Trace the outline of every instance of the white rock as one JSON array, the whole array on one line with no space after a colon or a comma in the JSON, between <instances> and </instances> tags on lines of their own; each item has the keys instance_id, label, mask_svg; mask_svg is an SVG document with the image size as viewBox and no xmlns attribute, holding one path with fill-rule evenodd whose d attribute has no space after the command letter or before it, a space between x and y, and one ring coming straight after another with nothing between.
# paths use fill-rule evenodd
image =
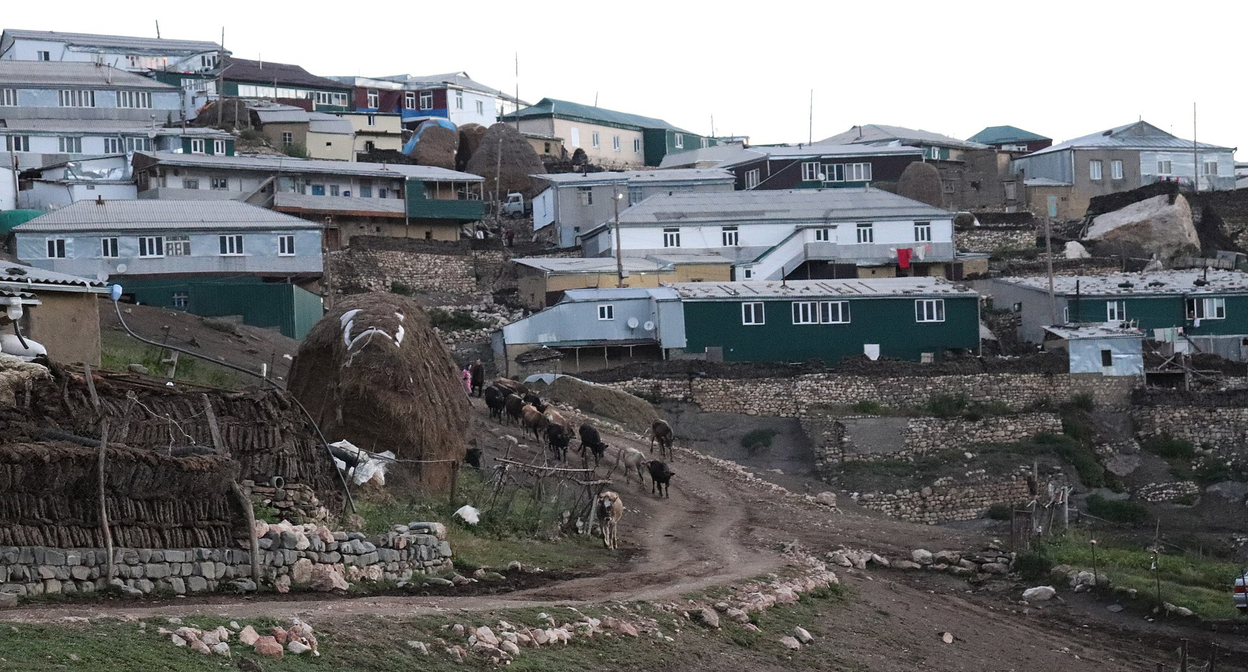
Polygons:
<instances>
[{"instance_id":1,"label":"white rock","mask_svg":"<svg viewBox=\"0 0 1248 672\"><path fill-rule=\"evenodd\" d=\"M287 646L287 650L291 653L297 655L305 653L311 650L311 647L297 640L291 640Z\"/></svg>"},{"instance_id":2,"label":"white rock","mask_svg":"<svg viewBox=\"0 0 1248 672\"><path fill-rule=\"evenodd\" d=\"M789 649L796 650L801 649L802 645L798 640L791 636L785 636L780 638L779 642L785 647Z\"/></svg>"},{"instance_id":3,"label":"white rock","mask_svg":"<svg viewBox=\"0 0 1248 672\"><path fill-rule=\"evenodd\" d=\"M930 565L933 561L933 556L931 552L924 549L916 549L912 551L912 558L913 562L923 565Z\"/></svg>"},{"instance_id":4,"label":"white rock","mask_svg":"<svg viewBox=\"0 0 1248 672\"><path fill-rule=\"evenodd\" d=\"M1045 601L1050 600L1054 596L1056 592L1055 588L1048 586L1038 586L1025 590L1022 595L1023 599L1029 601Z\"/></svg>"},{"instance_id":5,"label":"white rock","mask_svg":"<svg viewBox=\"0 0 1248 672\"><path fill-rule=\"evenodd\" d=\"M807 630L797 625L794 629L794 636L803 644L808 644L812 642L813 638Z\"/></svg>"}]
</instances>

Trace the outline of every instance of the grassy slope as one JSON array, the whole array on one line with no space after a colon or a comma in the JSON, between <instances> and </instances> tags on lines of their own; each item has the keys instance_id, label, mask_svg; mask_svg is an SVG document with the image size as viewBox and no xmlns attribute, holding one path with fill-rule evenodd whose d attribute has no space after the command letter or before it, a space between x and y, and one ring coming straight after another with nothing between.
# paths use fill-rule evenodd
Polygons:
<instances>
[{"instance_id":1,"label":"grassy slope","mask_svg":"<svg viewBox=\"0 0 1248 672\"><path fill-rule=\"evenodd\" d=\"M146 345L121 332L103 331L101 335L101 363L103 368L118 371L126 371L129 364L134 363L144 365L153 376L165 376L170 365L161 363L161 349ZM231 389L235 389L241 386L238 374L228 369L188 356L182 356L179 360L175 380L190 383Z\"/></svg>"}]
</instances>

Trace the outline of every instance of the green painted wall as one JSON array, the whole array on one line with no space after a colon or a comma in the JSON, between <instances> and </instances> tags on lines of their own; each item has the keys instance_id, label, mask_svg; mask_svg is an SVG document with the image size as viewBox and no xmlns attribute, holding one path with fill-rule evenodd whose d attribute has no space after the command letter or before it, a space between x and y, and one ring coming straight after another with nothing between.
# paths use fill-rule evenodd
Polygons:
<instances>
[{"instance_id":1,"label":"green painted wall","mask_svg":"<svg viewBox=\"0 0 1248 672\"><path fill-rule=\"evenodd\" d=\"M183 278L122 281L124 292L133 295L138 303L182 310L205 317L241 315L244 324L267 328L276 328L288 337L302 339L323 314L321 298L295 285L280 283L266 283L258 279L245 279ZM186 293L187 299L186 307L175 307L174 293Z\"/></svg>"},{"instance_id":2,"label":"green painted wall","mask_svg":"<svg viewBox=\"0 0 1248 672\"><path fill-rule=\"evenodd\" d=\"M235 140L231 138L225 140L226 148L225 156L235 156ZM192 154L191 142L192 138L183 136L182 141L182 149L185 154ZM214 155L214 143L212 138L205 138L205 153L209 155Z\"/></svg>"},{"instance_id":3,"label":"green painted wall","mask_svg":"<svg viewBox=\"0 0 1248 672\"><path fill-rule=\"evenodd\" d=\"M1112 299L1125 301L1126 319L1136 321L1139 327L1145 330L1178 327L1184 327L1186 332L1193 335L1231 335L1248 334L1248 296L1237 296L1197 295L1197 298L1225 298L1226 319L1202 319L1200 327L1196 327L1186 318L1186 298L1181 296L1108 298L1100 297L1076 299L1068 294L1067 298L1071 322L1105 322L1108 315L1107 305Z\"/></svg>"},{"instance_id":4,"label":"green painted wall","mask_svg":"<svg viewBox=\"0 0 1248 672\"><path fill-rule=\"evenodd\" d=\"M426 198L425 188L422 183L415 180L410 180L406 192L406 209L409 217L424 219L446 219L462 221L479 221L484 219L484 202L480 200L462 200L432 199Z\"/></svg>"},{"instance_id":5,"label":"green painted wall","mask_svg":"<svg viewBox=\"0 0 1248 672\"><path fill-rule=\"evenodd\" d=\"M646 166L658 166L664 157L668 154L703 148L702 142L705 137L708 146L714 146L719 144L717 139L690 133L681 133L683 147L676 148L676 138L677 132L667 129L643 129L643 149Z\"/></svg>"},{"instance_id":6,"label":"green painted wall","mask_svg":"<svg viewBox=\"0 0 1248 672\"><path fill-rule=\"evenodd\" d=\"M765 325L742 325L741 302L735 301L684 301L687 352L700 354L709 346L722 346L724 361L773 361L792 362L819 359L832 364L842 358L862 355L864 343L879 343L882 356L918 361L922 352L934 352L939 359L947 348L979 349L979 311L977 297L945 297L946 320L942 323L918 323L915 318L915 299L907 297L892 299L850 299L850 324L796 325L792 322L792 300L765 300Z\"/></svg>"}]
</instances>

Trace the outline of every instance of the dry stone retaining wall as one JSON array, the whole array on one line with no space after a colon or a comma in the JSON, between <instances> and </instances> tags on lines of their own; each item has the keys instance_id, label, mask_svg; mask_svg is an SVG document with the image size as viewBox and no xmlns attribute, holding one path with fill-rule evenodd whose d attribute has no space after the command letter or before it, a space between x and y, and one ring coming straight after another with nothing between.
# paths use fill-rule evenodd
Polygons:
<instances>
[{"instance_id":1,"label":"dry stone retaining wall","mask_svg":"<svg viewBox=\"0 0 1248 672\"><path fill-rule=\"evenodd\" d=\"M982 252L989 253L1001 250L1016 250L1033 249L1037 247L1037 238L1034 229L1030 227L1021 228L1013 227L979 227L955 231L954 240L956 249L969 252Z\"/></svg>"},{"instance_id":2,"label":"dry stone retaining wall","mask_svg":"<svg viewBox=\"0 0 1248 672\"><path fill-rule=\"evenodd\" d=\"M1248 444L1248 408L1239 407L1152 406L1148 407L1133 407L1132 413L1139 435L1145 437L1166 435L1187 440L1197 447L1207 446L1223 457L1242 457Z\"/></svg>"},{"instance_id":3,"label":"dry stone retaining wall","mask_svg":"<svg viewBox=\"0 0 1248 672\"><path fill-rule=\"evenodd\" d=\"M859 496L858 503L866 508L908 521L933 525L950 521L969 520L981 517L993 503L1014 502L1031 499L1027 480L1019 475L1004 480L927 487L917 490L902 490L890 493L866 493Z\"/></svg>"}]
</instances>

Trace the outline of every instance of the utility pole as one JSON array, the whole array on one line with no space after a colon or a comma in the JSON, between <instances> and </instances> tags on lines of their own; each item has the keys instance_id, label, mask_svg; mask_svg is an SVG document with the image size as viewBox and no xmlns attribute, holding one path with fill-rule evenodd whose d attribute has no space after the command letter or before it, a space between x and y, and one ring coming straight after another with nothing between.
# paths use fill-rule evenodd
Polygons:
<instances>
[{"instance_id":1,"label":"utility pole","mask_svg":"<svg viewBox=\"0 0 1248 672\"><path fill-rule=\"evenodd\" d=\"M613 198L615 233L615 253L617 265L617 288L624 288L624 278L622 262L621 237L619 215L619 203L622 196L617 187L613 189Z\"/></svg>"},{"instance_id":2,"label":"utility pole","mask_svg":"<svg viewBox=\"0 0 1248 672\"><path fill-rule=\"evenodd\" d=\"M159 25L159 21L155 19L156 35L157 39L161 38Z\"/></svg>"},{"instance_id":3,"label":"utility pole","mask_svg":"<svg viewBox=\"0 0 1248 672\"><path fill-rule=\"evenodd\" d=\"M516 78L515 91L516 91L515 100L516 129L518 133L520 130L520 121L519 112L520 106L519 91L518 68L518 50L515 54L515 74Z\"/></svg>"}]
</instances>

